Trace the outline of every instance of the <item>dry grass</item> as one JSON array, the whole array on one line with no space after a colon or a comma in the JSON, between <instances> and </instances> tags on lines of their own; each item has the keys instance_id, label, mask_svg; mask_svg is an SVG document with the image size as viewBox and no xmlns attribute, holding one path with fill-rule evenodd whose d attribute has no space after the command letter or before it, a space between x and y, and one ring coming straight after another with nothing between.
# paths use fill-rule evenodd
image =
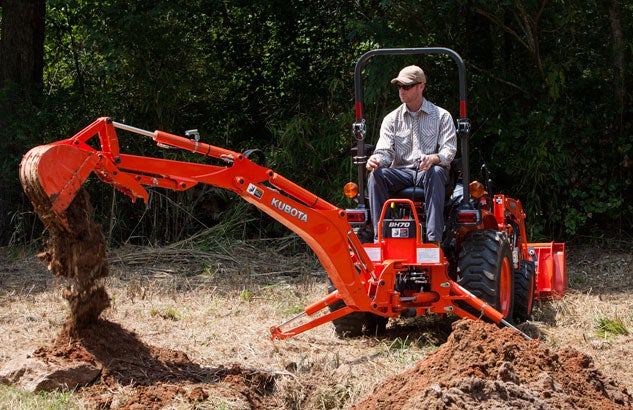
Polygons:
<instances>
[{"instance_id":1,"label":"dry grass","mask_svg":"<svg viewBox=\"0 0 633 410\"><path fill-rule=\"evenodd\" d=\"M112 271L107 283L113 306L105 312L105 318L133 331L147 344L184 351L196 363L213 366L238 364L242 367L270 371L278 374L275 395L279 408L323 409L342 408L358 401L378 384L410 367L444 341L450 323L430 318L419 318L391 324L386 338L337 339L329 323L285 341L270 341L268 328L300 312L305 305L319 299L325 292L325 275L314 255L299 252L303 245L290 238L284 241L224 244L203 252L184 244L168 248L127 248L113 251L110 258ZM568 255L571 291L563 300L537 303L533 322L524 325L524 329L540 335L543 344L554 346L569 345L594 357L598 367L633 392L633 378L627 367L633 360L633 297L633 258L627 253L610 253L577 249ZM67 307L59 295L63 283L53 278L33 256L13 255L0 251L0 280L3 292L0 296L0 366L23 350L31 351L54 338L66 317ZM80 408L84 405L70 394L26 395L14 389L3 387L0 391L0 408ZM249 406L228 394L211 397L197 408L241 409ZM604 323L618 322L629 334L604 330ZM121 386L117 394L121 398L130 393L130 386ZM25 402L25 397L42 399L48 402Z\"/></svg>"},{"instance_id":2,"label":"dry grass","mask_svg":"<svg viewBox=\"0 0 633 410\"><path fill-rule=\"evenodd\" d=\"M542 334L542 341L553 346L571 346L593 357L598 367L615 378L630 391L633 391L633 375L630 371L630 363L633 363L633 338L630 334L633 330L633 255L629 252L610 251L587 247L571 250L568 255L568 263L570 290L565 299L542 303L537 307L534 317L534 323ZM619 324L621 331L616 331L609 323Z\"/></svg>"}]
</instances>

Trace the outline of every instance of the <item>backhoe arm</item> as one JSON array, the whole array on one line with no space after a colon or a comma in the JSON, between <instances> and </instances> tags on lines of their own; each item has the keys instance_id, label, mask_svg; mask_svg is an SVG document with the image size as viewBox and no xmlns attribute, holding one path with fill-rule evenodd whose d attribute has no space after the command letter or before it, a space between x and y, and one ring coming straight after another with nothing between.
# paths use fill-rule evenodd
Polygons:
<instances>
[{"instance_id":1,"label":"backhoe arm","mask_svg":"<svg viewBox=\"0 0 633 410\"><path fill-rule=\"evenodd\" d=\"M20 167L20 178L25 191L45 224L52 224L68 229L65 211L92 171L103 181L112 185L133 199L148 200L147 185L175 190L185 190L201 183L229 189L283 224L302 238L314 251L337 289L324 299L307 307L304 314L310 316L338 300L343 300L348 307L313 320L295 330L283 331L278 327L272 327L273 338L285 338L355 310L371 311L366 281L373 276L373 266L347 221L345 212L271 170L252 161L242 154L186 138L159 131L150 132L114 122L108 117L98 119L71 138L34 148L25 155ZM200 164L125 154L121 153L115 128L150 137L161 147L182 149L221 160L224 165ZM100 150L93 148L87 141L97 136Z\"/></svg>"},{"instance_id":2,"label":"backhoe arm","mask_svg":"<svg viewBox=\"0 0 633 410\"><path fill-rule=\"evenodd\" d=\"M402 246L388 241L363 247L348 222L345 211L329 203L273 171L250 160L247 155L200 142L196 132L193 140L161 131L151 132L115 122L103 116L71 138L32 148L24 157L20 165L20 179L39 216L47 227L71 231L66 212L87 178L93 173L136 201L137 199L148 200L147 186L164 188L179 191L189 189L200 183L231 190L287 227L303 239L316 254L336 289L322 299L307 306L302 313L269 330L273 339L285 339L358 310L392 318L410 310L444 313L454 311L462 316L476 318L461 309L454 310L455 301L462 300L496 323L504 323L502 315L447 277L447 262L436 245L413 243L414 255L424 260L409 261L401 252ZM116 128L151 138L162 148L177 148L216 159L218 165L195 163L121 153ZM406 296L394 288L395 280L414 268L419 270L421 284L426 274L432 276L429 290ZM346 305L333 311L323 310L342 300ZM429 252L437 257L425 261ZM300 318L304 318L298 326L293 322ZM375 258L381 252L385 260ZM369 258L367 249L371 250L373 257Z\"/></svg>"}]
</instances>

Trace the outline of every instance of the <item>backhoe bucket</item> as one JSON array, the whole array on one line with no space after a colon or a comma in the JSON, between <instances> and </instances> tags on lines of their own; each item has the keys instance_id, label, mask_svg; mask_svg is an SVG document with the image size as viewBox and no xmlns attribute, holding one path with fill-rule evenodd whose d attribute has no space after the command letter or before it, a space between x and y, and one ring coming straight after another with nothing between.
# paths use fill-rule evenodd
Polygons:
<instances>
[{"instance_id":1,"label":"backhoe bucket","mask_svg":"<svg viewBox=\"0 0 633 410\"><path fill-rule=\"evenodd\" d=\"M536 266L536 282L535 297L540 298L562 298L568 288L568 279L565 260L565 244L552 242L550 243L532 243L528 244L528 250L530 255L534 261Z\"/></svg>"},{"instance_id":2,"label":"backhoe bucket","mask_svg":"<svg viewBox=\"0 0 633 410\"><path fill-rule=\"evenodd\" d=\"M67 227L66 220L64 213L89 175L94 170L99 158L93 153L78 149L70 145L54 143L33 148L24 156L20 165L19 177L25 192L33 204L37 213L46 225L57 222L61 222L63 226Z\"/></svg>"}]
</instances>

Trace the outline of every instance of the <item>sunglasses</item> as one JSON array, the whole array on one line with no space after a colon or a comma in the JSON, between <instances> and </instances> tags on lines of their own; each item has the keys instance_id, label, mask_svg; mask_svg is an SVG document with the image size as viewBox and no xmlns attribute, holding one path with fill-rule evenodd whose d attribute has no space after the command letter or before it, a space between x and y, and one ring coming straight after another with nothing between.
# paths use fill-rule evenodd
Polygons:
<instances>
[{"instance_id":1,"label":"sunglasses","mask_svg":"<svg viewBox=\"0 0 633 410\"><path fill-rule=\"evenodd\" d=\"M414 83L412 84L405 85L399 84L397 86L398 89L409 90L419 84L421 83Z\"/></svg>"}]
</instances>

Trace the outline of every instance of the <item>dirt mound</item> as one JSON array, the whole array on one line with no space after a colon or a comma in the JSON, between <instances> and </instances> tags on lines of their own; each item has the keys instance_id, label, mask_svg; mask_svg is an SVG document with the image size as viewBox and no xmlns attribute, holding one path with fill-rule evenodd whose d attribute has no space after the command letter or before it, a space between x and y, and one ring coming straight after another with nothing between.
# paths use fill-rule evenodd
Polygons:
<instances>
[{"instance_id":1,"label":"dirt mound","mask_svg":"<svg viewBox=\"0 0 633 410\"><path fill-rule=\"evenodd\" d=\"M485 408L562 409L582 408L587 409L609 409L630 408L633 404L633 397L623 388L595 368L592 358L569 347L555 352L533 341L529 341L510 329L500 329L493 325L479 321L461 320L454 323L454 330L446 343L411 369L387 381L353 408L358 409L477 409Z\"/></svg>"},{"instance_id":2,"label":"dirt mound","mask_svg":"<svg viewBox=\"0 0 633 410\"><path fill-rule=\"evenodd\" d=\"M226 367L204 367L192 362L183 352L149 346L139 340L136 335L111 322L100 319L100 314L111 305L102 280L109 274L105 240L100 226L92 221L93 210L88 193L82 187L65 213L67 220L66 226L50 210L48 199L35 198L41 202L34 206L50 232L46 251L38 255L55 275L69 279L70 283L65 290L63 296L69 303L71 310L69 319L51 346L39 348L32 356L44 362L52 361L83 362L91 364L102 369L99 380L87 387L79 388L78 393L94 403L96 408L141 409L157 409L165 407L176 400L193 403L208 399L211 390L216 390L214 396L228 396L232 402L244 402L250 408L269 408L273 405L266 400L274 385L274 377L269 373L245 369L238 366ZM114 404L112 391L130 385L133 390Z\"/></svg>"},{"instance_id":3,"label":"dirt mound","mask_svg":"<svg viewBox=\"0 0 633 410\"><path fill-rule=\"evenodd\" d=\"M242 368L238 366L226 367L202 366L191 361L184 352L147 345L138 339L135 334L114 323L99 318L93 326L80 328L73 334L69 333L67 328L63 329L51 346L39 348L33 356L44 361L52 358L92 363L103 369L97 382L78 390L78 394L95 404L95 408L142 409L162 408L176 401L183 401L193 403L207 399L212 394L216 396L229 396L249 404L250 408L270 408L270 395L274 386L274 377L270 373ZM122 398L112 394L113 390L120 389L123 386L133 386L133 390Z\"/></svg>"}]
</instances>

